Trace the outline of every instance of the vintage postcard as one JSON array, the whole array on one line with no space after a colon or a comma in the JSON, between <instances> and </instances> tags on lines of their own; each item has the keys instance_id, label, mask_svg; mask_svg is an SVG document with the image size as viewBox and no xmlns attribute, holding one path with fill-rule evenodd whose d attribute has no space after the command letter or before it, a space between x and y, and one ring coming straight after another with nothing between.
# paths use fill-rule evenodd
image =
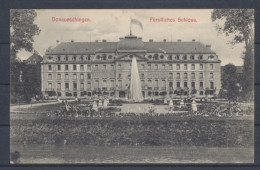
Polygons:
<instances>
[{"instance_id":1,"label":"vintage postcard","mask_svg":"<svg viewBox=\"0 0 260 170\"><path fill-rule=\"evenodd\" d=\"M205 163L254 163L254 9L126 9L92 10L88 9L66 10L11 9L10 14L10 132L10 163L15 164L112 164Z\"/></svg>"}]
</instances>

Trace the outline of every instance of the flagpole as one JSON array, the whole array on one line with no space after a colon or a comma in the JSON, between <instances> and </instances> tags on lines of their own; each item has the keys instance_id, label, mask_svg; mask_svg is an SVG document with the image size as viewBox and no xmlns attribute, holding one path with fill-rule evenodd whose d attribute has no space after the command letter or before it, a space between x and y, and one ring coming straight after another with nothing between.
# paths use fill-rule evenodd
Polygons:
<instances>
[{"instance_id":1,"label":"flagpole","mask_svg":"<svg viewBox=\"0 0 260 170\"><path fill-rule=\"evenodd\" d=\"M130 37L132 34L132 18L130 21Z\"/></svg>"}]
</instances>

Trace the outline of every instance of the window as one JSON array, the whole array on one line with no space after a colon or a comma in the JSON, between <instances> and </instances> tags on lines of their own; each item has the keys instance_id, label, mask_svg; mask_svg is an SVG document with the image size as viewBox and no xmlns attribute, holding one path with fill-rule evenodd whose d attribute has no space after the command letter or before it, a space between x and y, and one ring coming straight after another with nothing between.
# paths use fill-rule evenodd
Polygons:
<instances>
[{"instance_id":1,"label":"window","mask_svg":"<svg viewBox=\"0 0 260 170\"><path fill-rule=\"evenodd\" d=\"M210 78L213 79L213 73L210 73Z\"/></svg>"},{"instance_id":2,"label":"window","mask_svg":"<svg viewBox=\"0 0 260 170\"><path fill-rule=\"evenodd\" d=\"M122 88L122 80L118 80L118 87L121 88Z\"/></svg>"},{"instance_id":3,"label":"window","mask_svg":"<svg viewBox=\"0 0 260 170\"><path fill-rule=\"evenodd\" d=\"M169 73L169 79L173 79L173 73Z\"/></svg>"},{"instance_id":4,"label":"window","mask_svg":"<svg viewBox=\"0 0 260 170\"><path fill-rule=\"evenodd\" d=\"M200 82L200 88L203 88L203 82Z\"/></svg>"},{"instance_id":5,"label":"window","mask_svg":"<svg viewBox=\"0 0 260 170\"><path fill-rule=\"evenodd\" d=\"M148 64L148 69L151 70L151 64Z\"/></svg>"},{"instance_id":6,"label":"window","mask_svg":"<svg viewBox=\"0 0 260 170\"><path fill-rule=\"evenodd\" d=\"M48 65L48 70L52 70L52 66L50 65Z\"/></svg>"},{"instance_id":7,"label":"window","mask_svg":"<svg viewBox=\"0 0 260 170\"><path fill-rule=\"evenodd\" d=\"M75 62L76 60L76 56L74 54L73 59Z\"/></svg>"},{"instance_id":8,"label":"window","mask_svg":"<svg viewBox=\"0 0 260 170\"><path fill-rule=\"evenodd\" d=\"M199 55L198 59L201 60L203 60L203 55Z\"/></svg>"},{"instance_id":9,"label":"window","mask_svg":"<svg viewBox=\"0 0 260 170\"><path fill-rule=\"evenodd\" d=\"M102 60L106 60L107 58L106 54L103 54L102 59Z\"/></svg>"},{"instance_id":10,"label":"window","mask_svg":"<svg viewBox=\"0 0 260 170\"><path fill-rule=\"evenodd\" d=\"M91 69L91 65L87 65L87 70L90 71Z\"/></svg>"},{"instance_id":11,"label":"window","mask_svg":"<svg viewBox=\"0 0 260 170\"><path fill-rule=\"evenodd\" d=\"M89 54L87 57L87 60L91 60L91 56Z\"/></svg>"},{"instance_id":12,"label":"window","mask_svg":"<svg viewBox=\"0 0 260 170\"><path fill-rule=\"evenodd\" d=\"M173 66L174 65L170 64L169 65L170 70L173 70Z\"/></svg>"},{"instance_id":13,"label":"window","mask_svg":"<svg viewBox=\"0 0 260 170\"><path fill-rule=\"evenodd\" d=\"M177 77L175 78L180 79L180 73L177 73Z\"/></svg>"},{"instance_id":14,"label":"window","mask_svg":"<svg viewBox=\"0 0 260 170\"><path fill-rule=\"evenodd\" d=\"M89 72L87 75L87 79L91 79L91 74Z\"/></svg>"},{"instance_id":15,"label":"window","mask_svg":"<svg viewBox=\"0 0 260 170\"><path fill-rule=\"evenodd\" d=\"M82 55L80 58L81 62L82 61L84 60L84 56Z\"/></svg>"},{"instance_id":16,"label":"window","mask_svg":"<svg viewBox=\"0 0 260 170\"><path fill-rule=\"evenodd\" d=\"M203 70L203 64L200 64L200 70Z\"/></svg>"},{"instance_id":17,"label":"window","mask_svg":"<svg viewBox=\"0 0 260 170\"><path fill-rule=\"evenodd\" d=\"M183 55L183 60L187 60L187 55Z\"/></svg>"},{"instance_id":18,"label":"window","mask_svg":"<svg viewBox=\"0 0 260 170\"><path fill-rule=\"evenodd\" d=\"M114 86L114 80L110 80L110 88L112 88L113 90Z\"/></svg>"},{"instance_id":19,"label":"window","mask_svg":"<svg viewBox=\"0 0 260 170\"><path fill-rule=\"evenodd\" d=\"M155 80L155 88L158 88L159 86L158 80Z\"/></svg>"},{"instance_id":20,"label":"window","mask_svg":"<svg viewBox=\"0 0 260 170\"><path fill-rule=\"evenodd\" d=\"M57 70L61 71L59 70L61 70L61 65L57 65Z\"/></svg>"},{"instance_id":21,"label":"window","mask_svg":"<svg viewBox=\"0 0 260 170\"><path fill-rule=\"evenodd\" d=\"M155 64L155 70L158 70L158 64Z\"/></svg>"},{"instance_id":22,"label":"window","mask_svg":"<svg viewBox=\"0 0 260 170\"><path fill-rule=\"evenodd\" d=\"M162 68L164 71L165 67L165 64L162 64Z\"/></svg>"},{"instance_id":23,"label":"window","mask_svg":"<svg viewBox=\"0 0 260 170\"><path fill-rule=\"evenodd\" d=\"M84 71L84 65L80 65L80 71Z\"/></svg>"},{"instance_id":24,"label":"window","mask_svg":"<svg viewBox=\"0 0 260 170\"><path fill-rule=\"evenodd\" d=\"M158 54L154 54L154 60L158 60Z\"/></svg>"},{"instance_id":25,"label":"window","mask_svg":"<svg viewBox=\"0 0 260 170\"><path fill-rule=\"evenodd\" d=\"M118 78L121 78L121 74L118 74Z\"/></svg>"},{"instance_id":26,"label":"window","mask_svg":"<svg viewBox=\"0 0 260 170\"><path fill-rule=\"evenodd\" d=\"M88 82L87 85L87 90L91 90L91 82Z\"/></svg>"},{"instance_id":27,"label":"window","mask_svg":"<svg viewBox=\"0 0 260 170\"><path fill-rule=\"evenodd\" d=\"M184 70L187 70L187 64L184 64Z\"/></svg>"},{"instance_id":28,"label":"window","mask_svg":"<svg viewBox=\"0 0 260 170\"><path fill-rule=\"evenodd\" d=\"M57 74L57 79L60 80L61 78L61 74Z\"/></svg>"},{"instance_id":29,"label":"window","mask_svg":"<svg viewBox=\"0 0 260 170\"><path fill-rule=\"evenodd\" d=\"M114 70L114 65L111 65L111 70Z\"/></svg>"},{"instance_id":30,"label":"window","mask_svg":"<svg viewBox=\"0 0 260 170\"><path fill-rule=\"evenodd\" d=\"M73 83L73 90L77 90L77 83Z\"/></svg>"},{"instance_id":31,"label":"window","mask_svg":"<svg viewBox=\"0 0 260 170\"><path fill-rule=\"evenodd\" d=\"M65 70L68 71L69 70L69 66L67 65L65 65Z\"/></svg>"},{"instance_id":32,"label":"window","mask_svg":"<svg viewBox=\"0 0 260 170\"><path fill-rule=\"evenodd\" d=\"M188 78L187 73L184 73L184 79L187 79Z\"/></svg>"},{"instance_id":33,"label":"window","mask_svg":"<svg viewBox=\"0 0 260 170\"><path fill-rule=\"evenodd\" d=\"M98 70L98 65L95 65L95 70Z\"/></svg>"},{"instance_id":34,"label":"window","mask_svg":"<svg viewBox=\"0 0 260 170\"><path fill-rule=\"evenodd\" d=\"M144 70L145 69L145 65L143 64L141 64L141 69Z\"/></svg>"},{"instance_id":35,"label":"window","mask_svg":"<svg viewBox=\"0 0 260 170\"><path fill-rule=\"evenodd\" d=\"M60 90L61 88L61 83L57 83L57 89Z\"/></svg>"},{"instance_id":36,"label":"window","mask_svg":"<svg viewBox=\"0 0 260 170\"><path fill-rule=\"evenodd\" d=\"M84 74L80 74L80 79L83 80L84 78Z\"/></svg>"},{"instance_id":37,"label":"window","mask_svg":"<svg viewBox=\"0 0 260 170\"><path fill-rule=\"evenodd\" d=\"M48 74L48 80L52 80L52 74Z\"/></svg>"},{"instance_id":38,"label":"window","mask_svg":"<svg viewBox=\"0 0 260 170\"><path fill-rule=\"evenodd\" d=\"M194 60L194 55L191 55L190 58L190 60Z\"/></svg>"},{"instance_id":39,"label":"window","mask_svg":"<svg viewBox=\"0 0 260 170\"><path fill-rule=\"evenodd\" d=\"M142 72L141 77L142 78L144 78L144 74Z\"/></svg>"},{"instance_id":40,"label":"window","mask_svg":"<svg viewBox=\"0 0 260 170\"><path fill-rule=\"evenodd\" d=\"M148 59L152 59L152 55L150 55L149 54Z\"/></svg>"},{"instance_id":41,"label":"window","mask_svg":"<svg viewBox=\"0 0 260 170\"><path fill-rule=\"evenodd\" d=\"M180 82L177 82L177 86L179 89L180 85Z\"/></svg>"},{"instance_id":42,"label":"window","mask_svg":"<svg viewBox=\"0 0 260 170\"><path fill-rule=\"evenodd\" d=\"M191 78L194 79L195 79L195 73L191 73Z\"/></svg>"},{"instance_id":43,"label":"window","mask_svg":"<svg viewBox=\"0 0 260 170\"><path fill-rule=\"evenodd\" d=\"M200 91L200 95L203 95L203 91Z\"/></svg>"},{"instance_id":44,"label":"window","mask_svg":"<svg viewBox=\"0 0 260 170\"><path fill-rule=\"evenodd\" d=\"M104 89L105 88L107 87L107 80L103 80L103 85L102 83Z\"/></svg>"},{"instance_id":45,"label":"window","mask_svg":"<svg viewBox=\"0 0 260 170\"><path fill-rule=\"evenodd\" d=\"M121 69L121 64L118 64L118 69Z\"/></svg>"},{"instance_id":46,"label":"window","mask_svg":"<svg viewBox=\"0 0 260 170\"><path fill-rule=\"evenodd\" d=\"M184 82L184 87L187 87L187 82Z\"/></svg>"},{"instance_id":47,"label":"window","mask_svg":"<svg viewBox=\"0 0 260 170\"><path fill-rule=\"evenodd\" d=\"M143 80L141 80L141 84L142 90L145 86L145 81Z\"/></svg>"},{"instance_id":48,"label":"window","mask_svg":"<svg viewBox=\"0 0 260 170\"><path fill-rule=\"evenodd\" d=\"M60 61L61 57L59 56L58 55L57 60Z\"/></svg>"},{"instance_id":49,"label":"window","mask_svg":"<svg viewBox=\"0 0 260 170\"><path fill-rule=\"evenodd\" d=\"M77 70L77 65L73 65L73 69L74 71Z\"/></svg>"},{"instance_id":50,"label":"window","mask_svg":"<svg viewBox=\"0 0 260 170\"><path fill-rule=\"evenodd\" d=\"M77 79L77 75L75 74L73 74L73 80L76 80Z\"/></svg>"},{"instance_id":51,"label":"window","mask_svg":"<svg viewBox=\"0 0 260 170\"><path fill-rule=\"evenodd\" d=\"M191 82L191 87L194 88L195 88L195 82Z\"/></svg>"},{"instance_id":52,"label":"window","mask_svg":"<svg viewBox=\"0 0 260 170\"><path fill-rule=\"evenodd\" d=\"M65 74L65 80L69 80L69 75L67 74Z\"/></svg>"},{"instance_id":53,"label":"window","mask_svg":"<svg viewBox=\"0 0 260 170\"><path fill-rule=\"evenodd\" d=\"M198 78L203 79L203 73L200 73L200 77Z\"/></svg>"},{"instance_id":54,"label":"window","mask_svg":"<svg viewBox=\"0 0 260 170\"><path fill-rule=\"evenodd\" d=\"M168 60L172 60L172 55L169 55L168 58Z\"/></svg>"},{"instance_id":55,"label":"window","mask_svg":"<svg viewBox=\"0 0 260 170\"><path fill-rule=\"evenodd\" d=\"M96 58L98 60L100 60L100 55L97 55Z\"/></svg>"},{"instance_id":56,"label":"window","mask_svg":"<svg viewBox=\"0 0 260 170\"><path fill-rule=\"evenodd\" d=\"M48 89L51 90L52 88L52 83L48 83Z\"/></svg>"},{"instance_id":57,"label":"window","mask_svg":"<svg viewBox=\"0 0 260 170\"><path fill-rule=\"evenodd\" d=\"M192 64L191 66L191 70L195 70L195 64Z\"/></svg>"},{"instance_id":58,"label":"window","mask_svg":"<svg viewBox=\"0 0 260 170\"><path fill-rule=\"evenodd\" d=\"M161 90L166 90L166 81L164 80L162 80L162 87L163 89Z\"/></svg>"},{"instance_id":59,"label":"window","mask_svg":"<svg viewBox=\"0 0 260 170\"><path fill-rule=\"evenodd\" d=\"M112 55L109 55L108 58L109 59L111 60L112 59Z\"/></svg>"},{"instance_id":60,"label":"window","mask_svg":"<svg viewBox=\"0 0 260 170\"><path fill-rule=\"evenodd\" d=\"M68 90L69 88L69 83L65 83L65 89Z\"/></svg>"},{"instance_id":61,"label":"window","mask_svg":"<svg viewBox=\"0 0 260 170\"><path fill-rule=\"evenodd\" d=\"M180 60L180 56L178 55L174 58L176 58L176 60Z\"/></svg>"},{"instance_id":62,"label":"window","mask_svg":"<svg viewBox=\"0 0 260 170\"><path fill-rule=\"evenodd\" d=\"M213 70L214 69L213 64L210 64L210 69Z\"/></svg>"},{"instance_id":63,"label":"window","mask_svg":"<svg viewBox=\"0 0 260 170\"><path fill-rule=\"evenodd\" d=\"M65 60L68 61L68 56L65 56Z\"/></svg>"},{"instance_id":64,"label":"window","mask_svg":"<svg viewBox=\"0 0 260 170\"><path fill-rule=\"evenodd\" d=\"M160 55L160 59L164 59L164 55Z\"/></svg>"},{"instance_id":65,"label":"window","mask_svg":"<svg viewBox=\"0 0 260 170\"><path fill-rule=\"evenodd\" d=\"M152 89L152 81L150 80L148 80L148 89Z\"/></svg>"},{"instance_id":66,"label":"window","mask_svg":"<svg viewBox=\"0 0 260 170\"><path fill-rule=\"evenodd\" d=\"M106 65L103 65L103 70L106 70Z\"/></svg>"},{"instance_id":67,"label":"window","mask_svg":"<svg viewBox=\"0 0 260 170\"><path fill-rule=\"evenodd\" d=\"M177 64L176 69L179 70L180 70L180 64Z\"/></svg>"},{"instance_id":68,"label":"window","mask_svg":"<svg viewBox=\"0 0 260 170\"><path fill-rule=\"evenodd\" d=\"M99 88L99 80L95 80L94 88L97 89Z\"/></svg>"},{"instance_id":69,"label":"window","mask_svg":"<svg viewBox=\"0 0 260 170\"><path fill-rule=\"evenodd\" d=\"M213 89L214 89L214 82L210 82L210 88Z\"/></svg>"}]
</instances>

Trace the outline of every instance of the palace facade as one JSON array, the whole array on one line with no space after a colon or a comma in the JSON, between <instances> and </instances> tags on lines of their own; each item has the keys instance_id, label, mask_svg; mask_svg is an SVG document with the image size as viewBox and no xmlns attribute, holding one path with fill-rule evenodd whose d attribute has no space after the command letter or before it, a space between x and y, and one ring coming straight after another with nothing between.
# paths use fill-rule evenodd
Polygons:
<instances>
[{"instance_id":1,"label":"palace facade","mask_svg":"<svg viewBox=\"0 0 260 170\"><path fill-rule=\"evenodd\" d=\"M174 97L186 95L194 95L198 97L212 96L218 94L221 87L221 72L220 61L216 53L212 51L210 45L205 45L194 40L187 42L183 42L179 40L176 42L168 42L164 40L161 42L155 42L152 40L145 42L137 36L130 35L123 38L118 42L108 42L104 40L101 42L75 42L73 41L59 44L54 48L46 51L41 64L42 93L46 97L52 97L69 98L73 97L84 98L89 98L95 94L104 94L112 98L127 99L129 94L131 77L131 69L132 57L135 56L137 60L143 95L145 99L155 98L159 98L163 96Z\"/></svg>"}]
</instances>

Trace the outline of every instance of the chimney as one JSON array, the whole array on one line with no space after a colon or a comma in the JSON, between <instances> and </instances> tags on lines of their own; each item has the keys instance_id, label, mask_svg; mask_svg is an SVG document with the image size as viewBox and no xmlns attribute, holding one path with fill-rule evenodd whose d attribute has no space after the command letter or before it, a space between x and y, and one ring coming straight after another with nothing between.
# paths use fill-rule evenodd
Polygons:
<instances>
[{"instance_id":1,"label":"chimney","mask_svg":"<svg viewBox=\"0 0 260 170\"><path fill-rule=\"evenodd\" d=\"M95 42L98 42L98 40L95 40Z\"/></svg>"},{"instance_id":2,"label":"chimney","mask_svg":"<svg viewBox=\"0 0 260 170\"><path fill-rule=\"evenodd\" d=\"M183 40L179 39L178 38L178 42L181 42Z\"/></svg>"},{"instance_id":3,"label":"chimney","mask_svg":"<svg viewBox=\"0 0 260 170\"><path fill-rule=\"evenodd\" d=\"M192 38L192 42L195 42L197 40L193 39Z\"/></svg>"},{"instance_id":4,"label":"chimney","mask_svg":"<svg viewBox=\"0 0 260 170\"><path fill-rule=\"evenodd\" d=\"M164 39L163 42L166 42L166 39Z\"/></svg>"},{"instance_id":5,"label":"chimney","mask_svg":"<svg viewBox=\"0 0 260 170\"><path fill-rule=\"evenodd\" d=\"M149 42L153 42L153 39L150 39Z\"/></svg>"},{"instance_id":6,"label":"chimney","mask_svg":"<svg viewBox=\"0 0 260 170\"><path fill-rule=\"evenodd\" d=\"M71 40L72 44L74 41L75 40Z\"/></svg>"},{"instance_id":7,"label":"chimney","mask_svg":"<svg viewBox=\"0 0 260 170\"><path fill-rule=\"evenodd\" d=\"M106 42L106 40L102 40L102 42Z\"/></svg>"},{"instance_id":8,"label":"chimney","mask_svg":"<svg viewBox=\"0 0 260 170\"><path fill-rule=\"evenodd\" d=\"M206 45L207 48L211 48L211 45Z\"/></svg>"}]
</instances>

